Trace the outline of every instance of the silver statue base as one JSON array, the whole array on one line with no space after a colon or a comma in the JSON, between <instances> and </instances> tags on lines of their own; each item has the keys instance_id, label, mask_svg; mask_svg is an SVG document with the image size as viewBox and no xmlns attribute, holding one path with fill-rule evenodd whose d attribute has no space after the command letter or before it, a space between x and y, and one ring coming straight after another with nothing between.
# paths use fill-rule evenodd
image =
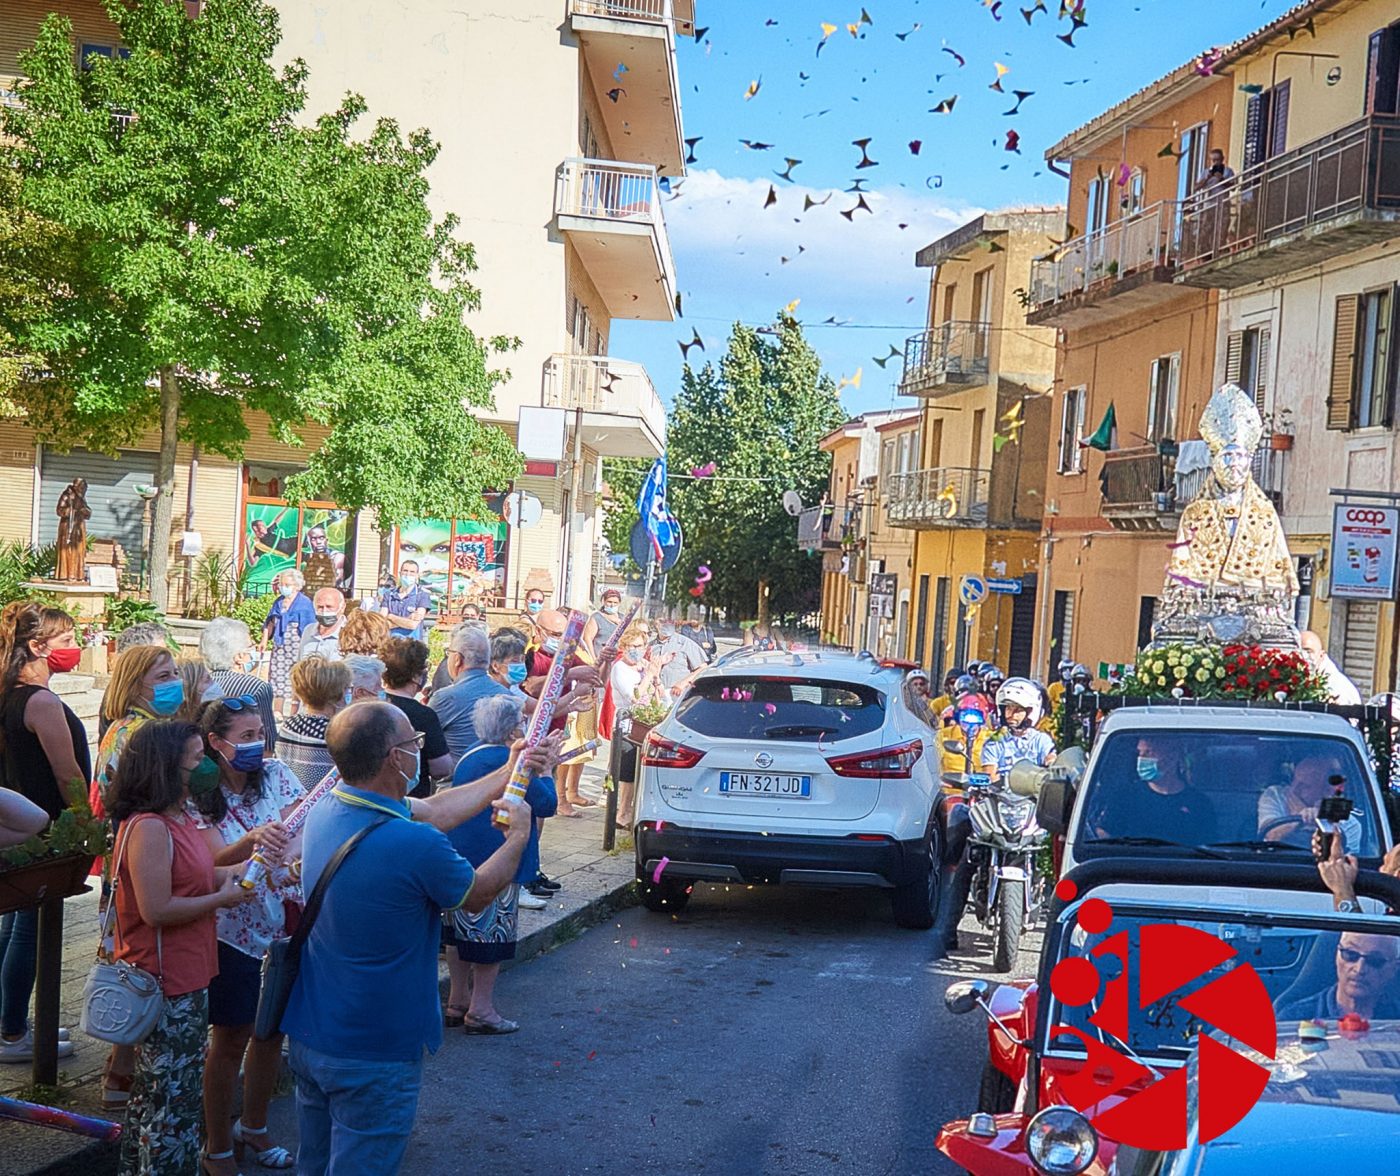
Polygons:
<instances>
[{"instance_id":1,"label":"silver statue base","mask_svg":"<svg viewBox=\"0 0 1400 1176\"><path fill-rule=\"evenodd\" d=\"M1246 590L1218 587L1196 589L1173 586L1167 589L1160 600L1149 648L1155 649L1174 644L1246 645L1294 651L1300 649L1299 632L1293 618L1293 599L1291 593L1281 589Z\"/></svg>"}]
</instances>

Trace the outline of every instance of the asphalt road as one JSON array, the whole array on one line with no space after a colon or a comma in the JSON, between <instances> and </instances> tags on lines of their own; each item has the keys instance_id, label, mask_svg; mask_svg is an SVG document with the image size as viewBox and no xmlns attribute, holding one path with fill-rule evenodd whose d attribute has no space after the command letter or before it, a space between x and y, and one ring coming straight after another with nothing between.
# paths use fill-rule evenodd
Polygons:
<instances>
[{"instance_id":1,"label":"asphalt road","mask_svg":"<svg viewBox=\"0 0 1400 1176\"><path fill-rule=\"evenodd\" d=\"M985 974L988 947L933 961L933 935L894 928L883 895L867 892L700 887L686 913L674 918L634 909L500 978L497 1008L523 1025L513 1037L481 1038L453 1033L428 1066L415 1135L404 1170L414 1176L459 1173L464 1166L513 1174L635 1173L937 1173L957 1170L933 1148L939 1125L970 1110L986 1051L982 1016L953 1017L944 1010L941 993L954 977Z\"/></svg>"}]
</instances>

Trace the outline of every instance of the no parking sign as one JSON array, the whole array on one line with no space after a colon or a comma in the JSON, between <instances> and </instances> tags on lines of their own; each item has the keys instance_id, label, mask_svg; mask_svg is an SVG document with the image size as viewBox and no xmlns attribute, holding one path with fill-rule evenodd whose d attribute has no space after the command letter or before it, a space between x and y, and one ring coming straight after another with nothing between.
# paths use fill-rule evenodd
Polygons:
<instances>
[{"instance_id":1,"label":"no parking sign","mask_svg":"<svg viewBox=\"0 0 1400 1176\"><path fill-rule=\"evenodd\" d=\"M974 575L965 575L960 582L959 597L962 604L968 608L980 604L988 595L987 583L982 577Z\"/></svg>"}]
</instances>

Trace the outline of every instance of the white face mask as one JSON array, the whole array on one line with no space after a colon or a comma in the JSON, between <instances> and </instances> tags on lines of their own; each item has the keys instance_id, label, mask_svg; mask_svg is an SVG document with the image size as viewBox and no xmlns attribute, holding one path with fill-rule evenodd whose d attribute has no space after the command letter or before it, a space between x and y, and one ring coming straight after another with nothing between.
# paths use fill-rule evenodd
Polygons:
<instances>
[{"instance_id":1,"label":"white face mask","mask_svg":"<svg viewBox=\"0 0 1400 1176\"><path fill-rule=\"evenodd\" d=\"M216 700L222 699L224 695L222 688L216 683L211 682L201 693L200 698L200 703L205 703Z\"/></svg>"},{"instance_id":2,"label":"white face mask","mask_svg":"<svg viewBox=\"0 0 1400 1176\"><path fill-rule=\"evenodd\" d=\"M399 772L404 784L406 793L417 785L420 779L421 763L421 752L415 747L410 753L413 760L413 767L410 773ZM395 750L402 752L410 751L408 748L401 747Z\"/></svg>"}]
</instances>

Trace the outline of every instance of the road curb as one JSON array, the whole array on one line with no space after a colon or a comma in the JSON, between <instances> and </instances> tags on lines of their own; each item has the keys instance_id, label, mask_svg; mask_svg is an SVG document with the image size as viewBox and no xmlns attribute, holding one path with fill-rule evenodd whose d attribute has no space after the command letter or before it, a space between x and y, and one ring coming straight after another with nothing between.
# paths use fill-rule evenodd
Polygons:
<instances>
[{"instance_id":1,"label":"road curb","mask_svg":"<svg viewBox=\"0 0 1400 1176\"><path fill-rule=\"evenodd\" d=\"M576 938L585 931L610 917L617 912L636 905L639 900L635 879L628 878L556 921L525 936L518 941L514 963L522 963Z\"/></svg>"}]
</instances>

